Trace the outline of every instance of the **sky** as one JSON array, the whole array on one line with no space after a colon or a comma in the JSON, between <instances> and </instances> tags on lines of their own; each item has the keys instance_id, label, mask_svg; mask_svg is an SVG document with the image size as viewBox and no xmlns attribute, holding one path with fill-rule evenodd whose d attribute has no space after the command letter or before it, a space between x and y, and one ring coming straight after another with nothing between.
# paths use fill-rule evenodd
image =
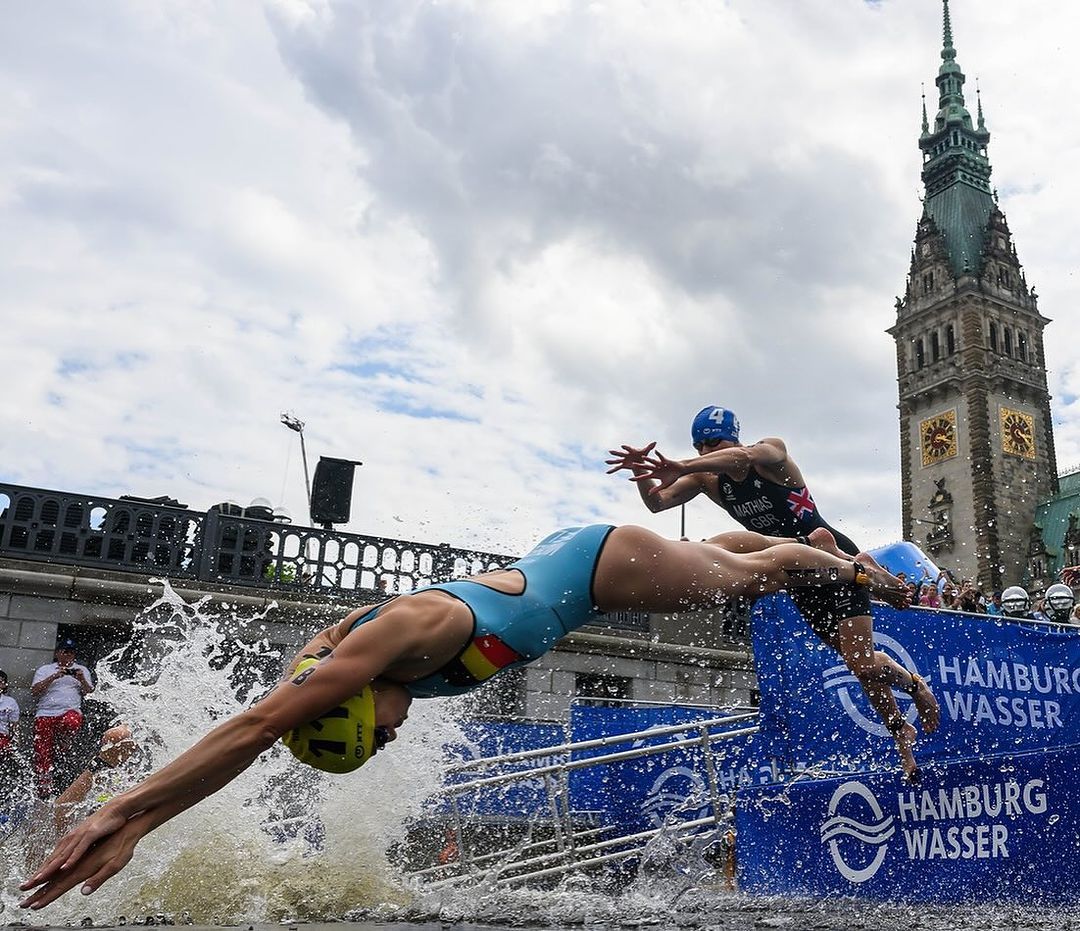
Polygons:
<instances>
[{"instance_id":1,"label":"sky","mask_svg":"<svg viewBox=\"0 0 1080 931\"><path fill-rule=\"evenodd\" d=\"M889 336L920 210L920 86L934 112L941 37L940 0L531 0L417 2L122 0L90 5L46 1L10 6L0 39L0 368L7 377L0 410L0 480L94 495L171 495L195 508L262 497L304 522L306 506L298 437L278 422L283 410L302 418L311 466L321 454L358 460L350 532L516 553L556 527L588 522L638 523L677 537L679 512L647 513L630 482L604 474L607 448L656 440L669 456L689 456L689 421L706 403L735 409L746 440L779 435L804 471L824 517L868 547L901 535L895 347ZM953 33L971 110L979 79L996 186L1029 282L1040 294L1060 469L1080 465L1080 284L1077 280L1080 124L1071 114L1080 91L1080 7L1067 0L952 0ZM686 507L687 535L700 538L735 526L704 498Z\"/></svg>"}]
</instances>

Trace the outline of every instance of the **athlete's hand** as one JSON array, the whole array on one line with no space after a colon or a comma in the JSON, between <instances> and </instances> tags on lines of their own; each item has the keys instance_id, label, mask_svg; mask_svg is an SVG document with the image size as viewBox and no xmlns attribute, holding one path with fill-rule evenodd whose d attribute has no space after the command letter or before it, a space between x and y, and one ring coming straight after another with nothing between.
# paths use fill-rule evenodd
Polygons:
<instances>
[{"instance_id":1,"label":"athlete's hand","mask_svg":"<svg viewBox=\"0 0 1080 931\"><path fill-rule=\"evenodd\" d=\"M611 474L624 469L633 471L637 476L645 466L646 460L655 447L657 442L653 441L643 448L636 448L625 444L619 449L609 450L609 455L613 457L604 462L613 468L608 469L606 474Z\"/></svg>"},{"instance_id":2,"label":"athlete's hand","mask_svg":"<svg viewBox=\"0 0 1080 931\"><path fill-rule=\"evenodd\" d=\"M654 494L671 485L678 479L688 472L680 460L670 460L657 450L653 455L644 459L644 468L634 470L636 474L630 478L633 482L655 480L659 483L649 489L650 494Z\"/></svg>"},{"instance_id":3,"label":"athlete's hand","mask_svg":"<svg viewBox=\"0 0 1080 931\"><path fill-rule=\"evenodd\" d=\"M39 909L49 904L79 883L83 883L83 893L88 894L122 869L130 860L136 844L149 829L149 819L146 812L130 820L120 813L111 810L106 806L82 822L58 841L52 853L33 876L19 886L24 891L40 887L19 904L24 908Z\"/></svg>"}]
</instances>

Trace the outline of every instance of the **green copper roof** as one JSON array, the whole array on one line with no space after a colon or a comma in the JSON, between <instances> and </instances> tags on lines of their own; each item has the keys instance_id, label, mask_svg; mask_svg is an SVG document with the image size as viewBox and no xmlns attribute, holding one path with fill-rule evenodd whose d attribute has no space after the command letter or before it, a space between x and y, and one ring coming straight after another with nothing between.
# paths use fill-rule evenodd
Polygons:
<instances>
[{"instance_id":1,"label":"green copper roof","mask_svg":"<svg viewBox=\"0 0 1080 931\"><path fill-rule=\"evenodd\" d=\"M1042 536L1048 550L1052 557L1052 565L1048 567L1048 575L1054 579L1063 567L1064 544L1070 514L1074 513L1080 514L1080 470L1059 476L1059 493L1053 498L1039 505L1035 515L1035 522L1042 530Z\"/></svg>"},{"instance_id":2,"label":"green copper roof","mask_svg":"<svg viewBox=\"0 0 1080 931\"><path fill-rule=\"evenodd\" d=\"M943 0L944 19L942 61L936 80L939 91L939 106L932 127L928 124L924 102L922 131L918 143L924 154L923 179L925 186L925 208L944 236L954 274L976 273L980 270L983 241L993 206L993 200L989 182L991 167L985 150L991 136L986 129L979 97L978 125L974 127L962 93L965 77L956 60L948 3Z\"/></svg>"},{"instance_id":3,"label":"green copper roof","mask_svg":"<svg viewBox=\"0 0 1080 931\"><path fill-rule=\"evenodd\" d=\"M973 274L978 271L992 204L990 196L965 183L955 183L926 202L927 209L944 236L955 274Z\"/></svg>"}]
</instances>

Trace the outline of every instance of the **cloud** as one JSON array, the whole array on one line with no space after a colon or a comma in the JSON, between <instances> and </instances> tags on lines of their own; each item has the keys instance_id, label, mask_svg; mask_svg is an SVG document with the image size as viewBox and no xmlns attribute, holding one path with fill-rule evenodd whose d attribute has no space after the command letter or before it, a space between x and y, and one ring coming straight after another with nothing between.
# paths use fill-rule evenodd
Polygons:
<instances>
[{"instance_id":1,"label":"cloud","mask_svg":"<svg viewBox=\"0 0 1080 931\"><path fill-rule=\"evenodd\" d=\"M631 487L602 474L603 451L617 442L657 439L670 452L686 451L689 417L706 402L737 409L748 436L784 435L829 518L867 544L900 535L894 347L888 335L919 209L918 88L937 73L941 10L935 1L682 2L661 12L653 2L501 4L468 0L374 4L274 0L263 7L131 2L57 16L46 4L19 7L0 36L0 253L5 284L0 364L8 375L0 447L9 480L103 494L174 494L197 506L261 495L305 513L295 437L276 422L281 409L301 415L311 452L362 459L351 530L515 550L557 525L587 520L635 521L674 533L678 515L648 515ZM1068 48L1078 15L1062 4L1031 10L1040 34L1060 37L1038 49L1023 42L1015 4L953 4L954 32L971 91L979 73L997 183L1029 278L1054 322L1047 348L1062 464L1080 460L1080 369L1068 349L1077 331L1071 206L1077 129L1059 119L1055 103L1076 89ZM691 507L693 536L731 526L713 506Z\"/></svg>"}]
</instances>

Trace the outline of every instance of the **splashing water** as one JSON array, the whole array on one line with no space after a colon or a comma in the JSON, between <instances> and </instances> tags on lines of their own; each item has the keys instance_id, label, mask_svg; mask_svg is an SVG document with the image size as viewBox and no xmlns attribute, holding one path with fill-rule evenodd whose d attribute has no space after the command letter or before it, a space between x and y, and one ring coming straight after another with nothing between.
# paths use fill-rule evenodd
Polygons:
<instances>
[{"instance_id":1,"label":"splashing water","mask_svg":"<svg viewBox=\"0 0 1080 931\"><path fill-rule=\"evenodd\" d=\"M415 702L402 737L355 775L329 776L297 763L282 747L265 754L235 782L142 840L129 867L89 898L72 892L39 914L17 910L18 883L42 857L40 837L51 813L38 809L18 831L0 839L0 920L41 925L136 923L146 916L168 915L180 922L231 924L287 920L326 921L464 922L553 928L592 925L696 928L807 927L832 930L871 926L882 931L908 931L915 925L935 931L963 931L1005 926L1071 927L1076 915L1000 906L912 907L843 899L807 900L746 897L726 889L723 877L696 844L678 845L665 833L653 839L636 877L613 892L601 876L568 875L556 886L542 889L497 887L488 877L466 886L432 890L407 881L387 862L387 850L404 836L406 821L422 814L424 800L440 787L445 744L468 742L453 720L459 707L452 701ZM286 656L264 638L251 642L250 635L272 619L272 612L244 618L206 600L189 605L164 582L162 594L137 620L134 639L98 664L99 693L115 711L115 717L131 725L143 749L145 767L157 768L175 757L224 718L238 712L273 685Z\"/></svg>"},{"instance_id":2,"label":"splashing water","mask_svg":"<svg viewBox=\"0 0 1080 931\"><path fill-rule=\"evenodd\" d=\"M0 845L0 867L4 878L0 901L3 920L60 924L91 919L96 923L160 914L190 917L194 922L230 923L338 917L351 908L406 901L407 895L385 858L387 849L440 783L444 744L460 738L446 702L417 702L400 740L353 776L330 776L298 763L281 745L275 747L229 785L142 840L130 865L89 898L71 892L39 914L18 910L18 884L51 848L51 808L38 802L28 819ZM274 684L287 657L265 639L246 643L237 635L265 630L266 614L243 618L206 599L188 605L165 581L161 596L137 618L133 640L109 654L98 666L98 695L114 710L115 719L131 725L148 768L157 769L181 753L228 716L240 712Z\"/></svg>"}]
</instances>

